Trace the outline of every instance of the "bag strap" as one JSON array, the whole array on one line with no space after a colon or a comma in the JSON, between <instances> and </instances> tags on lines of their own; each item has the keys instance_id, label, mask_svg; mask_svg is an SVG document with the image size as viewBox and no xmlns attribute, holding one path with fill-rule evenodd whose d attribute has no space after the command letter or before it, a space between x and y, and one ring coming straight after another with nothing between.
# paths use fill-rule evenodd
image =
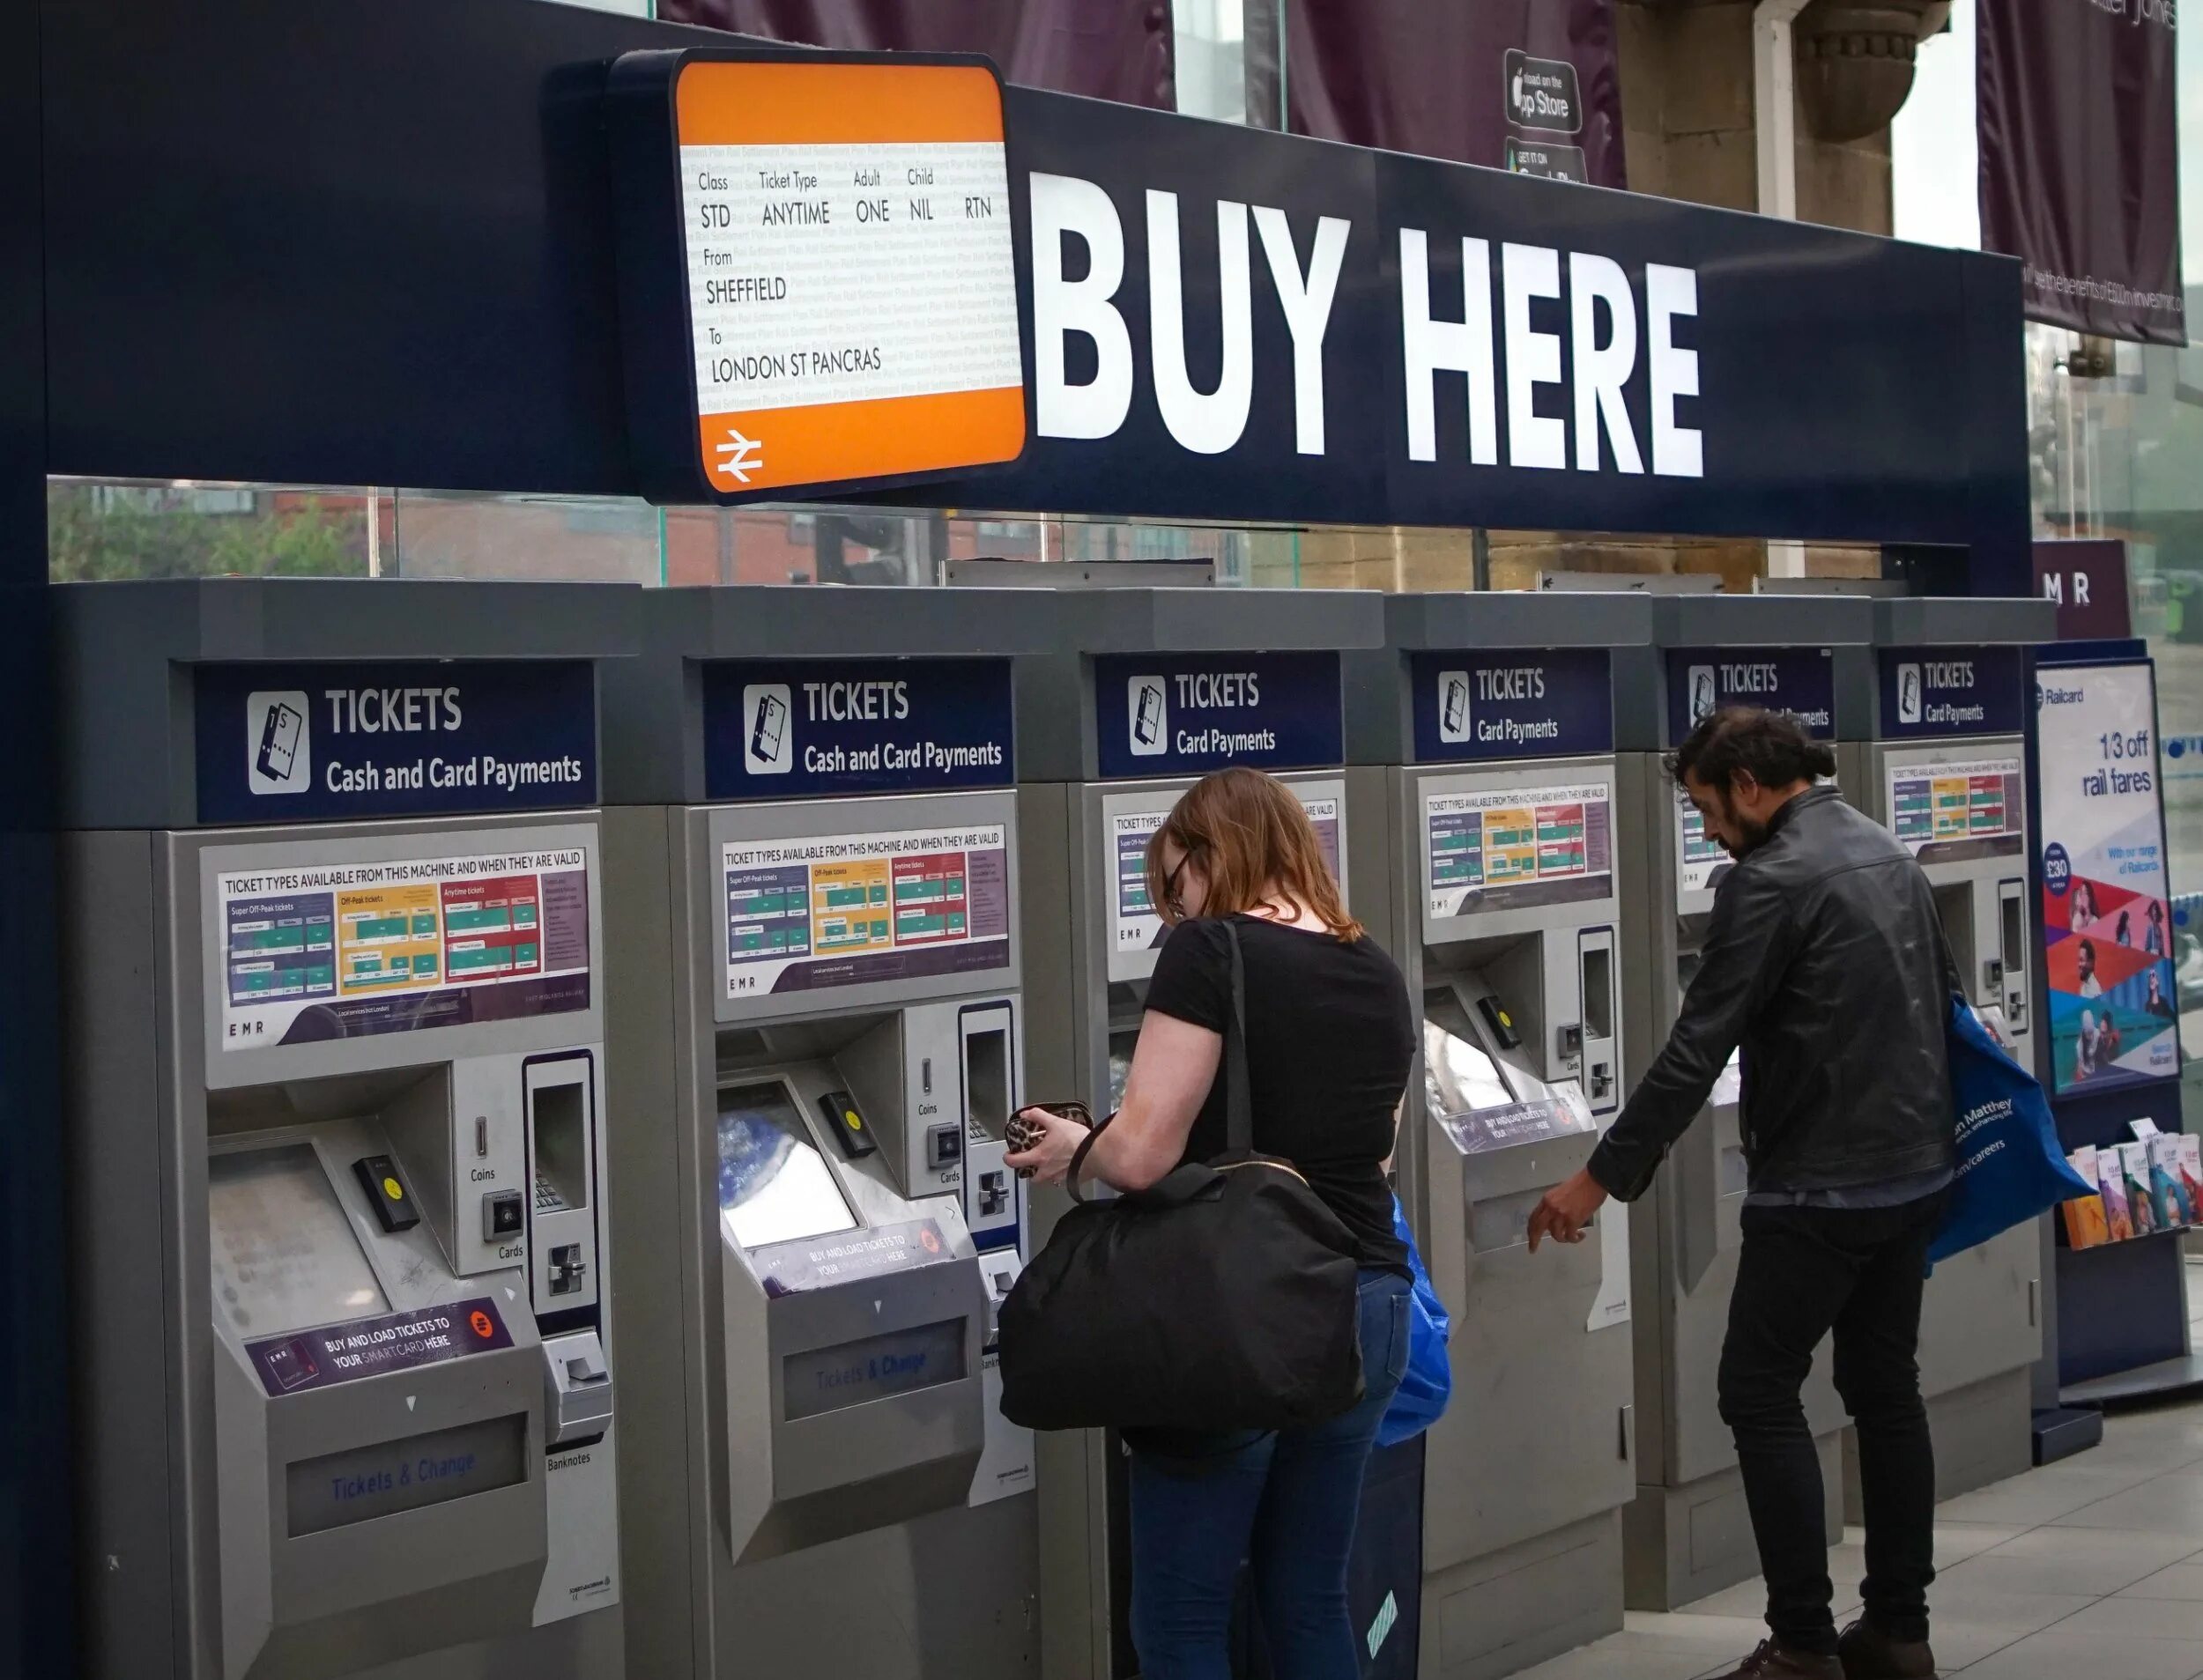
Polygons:
<instances>
[{"instance_id":1,"label":"bag strap","mask_svg":"<svg viewBox=\"0 0 2203 1680\"><path fill-rule=\"evenodd\" d=\"M1225 1035L1227 1101L1227 1148L1235 1155L1253 1152L1251 1100L1245 1036L1245 985L1242 953L1237 930L1228 916L1221 921L1229 947L1229 968L1232 1008Z\"/></svg>"},{"instance_id":2,"label":"bag strap","mask_svg":"<svg viewBox=\"0 0 2203 1680\"><path fill-rule=\"evenodd\" d=\"M1112 1112L1089 1129L1088 1136L1077 1147L1066 1173L1064 1182L1067 1190L1074 1203L1084 1204L1087 1199L1080 1188L1080 1175L1087 1155L1102 1132L1116 1119L1116 1114Z\"/></svg>"}]
</instances>

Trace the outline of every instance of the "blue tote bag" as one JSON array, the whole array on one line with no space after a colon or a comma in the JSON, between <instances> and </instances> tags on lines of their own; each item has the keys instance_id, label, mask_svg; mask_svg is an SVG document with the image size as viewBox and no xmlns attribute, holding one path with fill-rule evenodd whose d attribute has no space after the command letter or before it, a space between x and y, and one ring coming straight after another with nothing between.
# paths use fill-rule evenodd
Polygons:
<instances>
[{"instance_id":1,"label":"blue tote bag","mask_svg":"<svg viewBox=\"0 0 2203 1680\"><path fill-rule=\"evenodd\" d=\"M2010 1057L1961 996L1951 996L1947 1036L1958 1150L1956 1174L1948 1205L1929 1249L1929 1265L1982 1243L2069 1200L2097 1193L2097 1187L2085 1182L2067 1162L2058 1137L2049 1102L2038 1082Z\"/></svg>"},{"instance_id":2,"label":"blue tote bag","mask_svg":"<svg viewBox=\"0 0 2203 1680\"><path fill-rule=\"evenodd\" d=\"M1393 1232L1407 1247L1413 1281L1410 1306L1410 1354L1404 1377L1378 1428L1377 1445L1393 1447L1426 1431L1442 1417L1449 1402L1451 1386L1449 1351L1450 1317L1437 1297L1396 1195L1394 1204Z\"/></svg>"}]
</instances>

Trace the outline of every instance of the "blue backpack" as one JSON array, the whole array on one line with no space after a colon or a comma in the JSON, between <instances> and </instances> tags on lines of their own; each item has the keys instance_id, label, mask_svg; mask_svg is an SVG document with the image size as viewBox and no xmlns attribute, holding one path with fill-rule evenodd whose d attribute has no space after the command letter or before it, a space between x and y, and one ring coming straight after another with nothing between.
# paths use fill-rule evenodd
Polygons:
<instances>
[{"instance_id":1,"label":"blue backpack","mask_svg":"<svg viewBox=\"0 0 2203 1680\"><path fill-rule=\"evenodd\" d=\"M1417 1249L1399 1201L1394 1196L1394 1232L1407 1247L1414 1282L1411 1299L1409 1359L1399 1387L1378 1427L1377 1445L1391 1447L1428 1429L1445 1412L1451 1388L1449 1351L1450 1317L1441 1303Z\"/></svg>"},{"instance_id":2,"label":"blue backpack","mask_svg":"<svg viewBox=\"0 0 2203 1680\"><path fill-rule=\"evenodd\" d=\"M1951 1085L1957 1132L1956 1174L1951 1196L1929 1250L1929 1265L1986 1241L2064 1202L2098 1192L2071 1167L2059 1143L2050 1105L2039 1083L2007 1055L1961 996L1951 996L1947 1034Z\"/></svg>"}]
</instances>

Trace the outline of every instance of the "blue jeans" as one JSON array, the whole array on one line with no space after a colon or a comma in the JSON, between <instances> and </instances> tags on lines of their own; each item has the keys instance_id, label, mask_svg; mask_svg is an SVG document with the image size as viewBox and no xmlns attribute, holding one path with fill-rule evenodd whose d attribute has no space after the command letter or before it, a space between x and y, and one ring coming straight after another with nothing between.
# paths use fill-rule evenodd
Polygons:
<instances>
[{"instance_id":1,"label":"blue jeans","mask_svg":"<svg viewBox=\"0 0 2203 1680\"><path fill-rule=\"evenodd\" d=\"M1360 1283L1360 1335L1366 1395L1351 1410L1317 1425L1281 1432L1240 1432L1172 1444L1170 1454L1135 1447L1130 1469L1133 1638L1143 1680L1232 1680L1228 1644L1235 1580L1242 1560L1251 1560L1256 1607L1261 1617L1276 1680L1357 1680L1359 1650L1347 1609L1346 1576L1362 1483L1378 1426L1400 1382L1409 1355L1410 1283L1390 1273L1364 1270Z\"/></svg>"}]
</instances>

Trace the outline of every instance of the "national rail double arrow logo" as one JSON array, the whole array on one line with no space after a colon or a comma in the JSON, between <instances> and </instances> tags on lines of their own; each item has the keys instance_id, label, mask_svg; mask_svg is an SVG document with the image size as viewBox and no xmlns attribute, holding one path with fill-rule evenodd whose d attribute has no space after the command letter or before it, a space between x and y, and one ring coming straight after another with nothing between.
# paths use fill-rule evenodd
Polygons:
<instances>
[{"instance_id":1,"label":"national rail double arrow logo","mask_svg":"<svg viewBox=\"0 0 2203 1680\"><path fill-rule=\"evenodd\" d=\"M731 426L728 430L728 441L716 446L716 454L723 458L714 466L715 473L730 477L744 485L751 483L751 471L763 471L766 464L761 455L762 443L747 438L737 429Z\"/></svg>"}]
</instances>

